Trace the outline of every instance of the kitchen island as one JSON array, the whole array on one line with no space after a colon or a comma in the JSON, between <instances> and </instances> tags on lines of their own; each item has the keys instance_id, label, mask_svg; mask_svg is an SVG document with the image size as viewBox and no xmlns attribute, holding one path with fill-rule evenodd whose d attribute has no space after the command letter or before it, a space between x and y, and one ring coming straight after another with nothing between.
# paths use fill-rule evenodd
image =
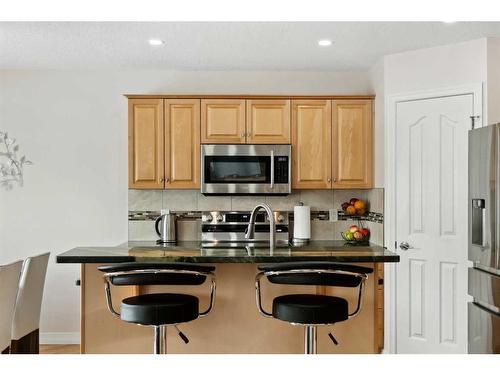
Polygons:
<instances>
[{"instance_id":1,"label":"kitchen island","mask_svg":"<svg viewBox=\"0 0 500 375\"><path fill-rule=\"evenodd\" d=\"M217 291L215 306L212 312L206 317L180 326L191 341L187 345L182 342L173 328L168 330L168 353L303 353L303 329L274 319L265 318L258 313L255 303L254 281L258 263L297 261L328 261L360 264L373 267L375 272L368 277L362 311L355 319L327 327L320 327L318 331L318 353L376 353L381 350L383 339L383 263L388 262L399 262L399 256L378 245L356 246L345 246L342 241L311 241L308 245L280 247L271 250L267 247L251 248L205 248L195 241L160 247L153 242L129 242L116 247L77 247L57 256L57 263L81 263L81 353L152 353L152 328L124 323L107 312L105 300L102 273L96 269L101 264L128 262L192 262L216 265ZM298 293L313 293L332 294L348 299L350 305L355 303L357 296L355 289L345 288L276 285L264 282L263 303L268 310L274 297L281 294ZM135 294L165 291L178 291L196 295L200 298L200 307L208 303L208 286L133 286L129 287L113 287L112 293L114 306L119 306L122 299ZM331 331L340 343L336 347L326 335Z\"/></svg>"}]
</instances>

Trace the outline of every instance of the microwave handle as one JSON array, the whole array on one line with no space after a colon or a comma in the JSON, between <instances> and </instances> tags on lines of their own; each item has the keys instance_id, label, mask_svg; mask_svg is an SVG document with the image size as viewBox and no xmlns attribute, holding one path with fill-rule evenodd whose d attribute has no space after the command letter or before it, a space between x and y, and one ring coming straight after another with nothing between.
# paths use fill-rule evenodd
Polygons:
<instances>
[{"instance_id":1,"label":"microwave handle","mask_svg":"<svg viewBox=\"0 0 500 375\"><path fill-rule=\"evenodd\" d=\"M271 162L271 166L270 175L271 173L270 180L270 189L273 189L274 187L274 154L274 150L271 150L270 152Z\"/></svg>"}]
</instances>

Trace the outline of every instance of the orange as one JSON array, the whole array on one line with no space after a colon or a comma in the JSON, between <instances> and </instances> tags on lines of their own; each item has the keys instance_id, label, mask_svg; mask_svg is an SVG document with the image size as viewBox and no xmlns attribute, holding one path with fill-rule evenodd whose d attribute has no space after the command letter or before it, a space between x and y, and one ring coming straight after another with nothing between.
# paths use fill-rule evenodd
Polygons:
<instances>
[{"instance_id":1,"label":"orange","mask_svg":"<svg viewBox=\"0 0 500 375\"><path fill-rule=\"evenodd\" d=\"M357 200L354 204L354 206L356 210L360 210L365 209L366 206L364 201L362 200Z\"/></svg>"},{"instance_id":2,"label":"orange","mask_svg":"<svg viewBox=\"0 0 500 375\"><path fill-rule=\"evenodd\" d=\"M346 212L348 215L352 215L356 214L356 208L353 206L351 205L346 208Z\"/></svg>"},{"instance_id":3,"label":"orange","mask_svg":"<svg viewBox=\"0 0 500 375\"><path fill-rule=\"evenodd\" d=\"M364 215L366 212L367 211L363 208L364 209L360 209L356 210L356 213L359 215Z\"/></svg>"}]
</instances>

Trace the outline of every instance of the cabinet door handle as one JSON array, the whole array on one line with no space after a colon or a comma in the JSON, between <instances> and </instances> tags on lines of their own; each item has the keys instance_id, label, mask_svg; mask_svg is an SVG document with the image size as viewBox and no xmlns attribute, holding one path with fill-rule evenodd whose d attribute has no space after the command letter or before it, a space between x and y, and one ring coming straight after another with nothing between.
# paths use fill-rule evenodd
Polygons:
<instances>
[{"instance_id":1,"label":"cabinet door handle","mask_svg":"<svg viewBox=\"0 0 500 375\"><path fill-rule=\"evenodd\" d=\"M333 182L337 182L337 179L335 178L334 177Z\"/></svg>"},{"instance_id":2,"label":"cabinet door handle","mask_svg":"<svg viewBox=\"0 0 500 375\"><path fill-rule=\"evenodd\" d=\"M241 137L244 138L245 137L245 133L243 133L245 132L241 133Z\"/></svg>"},{"instance_id":3,"label":"cabinet door handle","mask_svg":"<svg viewBox=\"0 0 500 375\"><path fill-rule=\"evenodd\" d=\"M331 178L328 178L327 181L329 184L331 182Z\"/></svg>"},{"instance_id":4,"label":"cabinet door handle","mask_svg":"<svg viewBox=\"0 0 500 375\"><path fill-rule=\"evenodd\" d=\"M169 182L169 178L168 177L164 180L168 183Z\"/></svg>"}]
</instances>

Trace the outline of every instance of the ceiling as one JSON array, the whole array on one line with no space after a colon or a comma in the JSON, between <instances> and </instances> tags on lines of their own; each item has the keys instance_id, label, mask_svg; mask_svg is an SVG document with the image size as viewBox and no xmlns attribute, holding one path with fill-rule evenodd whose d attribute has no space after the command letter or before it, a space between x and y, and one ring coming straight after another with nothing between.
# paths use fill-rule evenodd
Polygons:
<instances>
[{"instance_id":1,"label":"ceiling","mask_svg":"<svg viewBox=\"0 0 500 375\"><path fill-rule=\"evenodd\" d=\"M222 22L0 22L0 69L115 69L120 68L194 70L313 70L318 71L353 70L366 70L384 55L410 50L464 41L484 37L500 37L500 22L460 22L454 23L432 22L260 22L235 23ZM165 42L164 46L154 47L147 44L150 38L159 38ZM335 42L331 47L318 47L317 40L326 38Z\"/></svg>"}]
</instances>

